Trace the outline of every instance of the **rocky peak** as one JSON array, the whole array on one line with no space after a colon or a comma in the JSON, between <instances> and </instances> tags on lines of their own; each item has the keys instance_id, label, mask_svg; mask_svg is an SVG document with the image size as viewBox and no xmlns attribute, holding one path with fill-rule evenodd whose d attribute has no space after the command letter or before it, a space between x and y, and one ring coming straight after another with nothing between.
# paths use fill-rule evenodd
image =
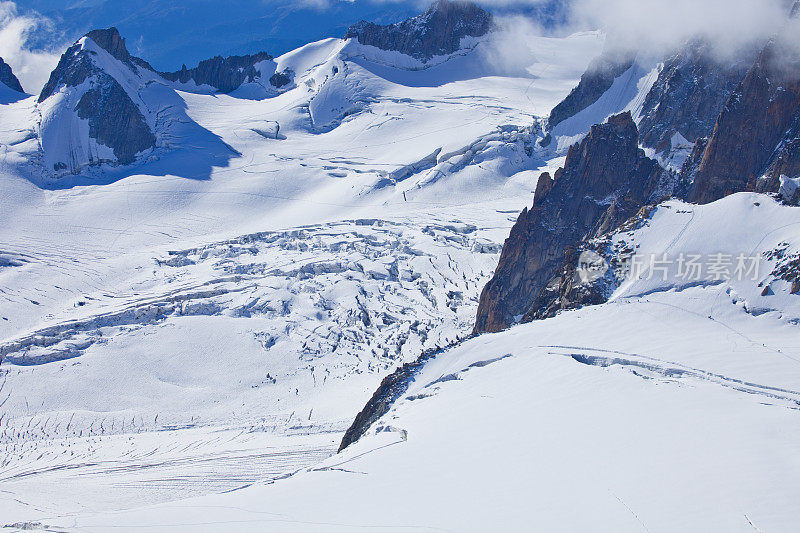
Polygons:
<instances>
[{"instance_id":1,"label":"rocky peak","mask_svg":"<svg viewBox=\"0 0 800 533\"><path fill-rule=\"evenodd\" d=\"M115 28L91 31L64 53L38 98L42 118L40 136L47 163L56 173L77 172L84 166L101 163L132 163L138 154L156 146L156 138L144 114L138 91L158 76L145 61L130 55L123 39ZM91 43L105 51L129 70L131 75L118 80L117 68L109 68ZM69 116L73 114L89 123L87 139L75 119ZM131 86L138 79L141 87Z\"/></svg>"},{"instance_id":2,"label":"rocky peak","mask_svg":"<svg viewBox=\"0 0 800 533\"><path fill-rule=\"evenodd\" d=\"M23 89L18 79L14 74L11 67L0 57L0 83L4 84L9 88L20 93L24 93Z\"/></svg>"},{"instance_id":3,"label":"rocky peak","mask_svg":"<svg viewBox=\"0 0 800 533\"><path fill-rule=\"evenodd\" d=\"M188 83L192 81L199 86L206 85L224 93L228 93L238 88L244 83L253 81L262 74L254 67L258 63L273 59L266 51L251 55L223 57L219 56L200 62L196 68L188 69L184 64L181 70L170 73L160 73L164 78L170 81L182 83Z\"/></svg>"},{"instance_id":4,"label":"rocky peak","mask_svg":"<svg viewBox=\"0 0 800 533\"><path fill-rule=\"evenodd\" d=\"M99 70L83 52L80 43L75 43L62 55L55 69L51 74L47 82L44 86L38 98L40 104L50 97L62 86L73 87L78 85Z\"/></svg>"},{"instance_id":5,"label":"rocky peak","mask_svg":"<svg viewBox=\"0 0 800 533\"><path fill-rule=\"evenodd\" d=\"M661 153L670 152L674 138L677 133L693 145L699 139L711 135L718 117L730 95L744 77L754 58L755 53L726 64L715 59L710 43L703 41L693 41L688 43L677 52L667 57L657 79L644 102L639 127L642 144Z\"/></svg>"},{"instance_id":6,"label":"rocky peak","mask_svg":"<svg viewBox=\"0 0 800 533\"><path fill-rule=\"evenodd\" d=\"M93 54L80 42L84 39L89 39L102 49L136 73L140 69L144 69L152 73L153 69L147 62L130 54L125 45L125 39L121 37L117 29L113 27L106 29L92 30L70 47L62 56L59 62L39 96L40 103L57 91L60 86L74 87L80 84L89 77L97 74L101 70L92 59Z\"/></svg>"},{"instance_id":7,"label":"rocky peak","mask_svg":"<svg viewBox=\"0 0 800 533\"><path fill-rule=\"evenodd\" d=\"M576 248L584 241L614 229L633 216L644 206L670 196L674 189L674 178L640 150L638 130L629 112L608 118L606 123L594 126L582 142L571 147L564 166L551 178L546 172L541 176L536 191L534 206L522 212L504 245L499 264L494 276L482 292L475 329L477 333L500 331L517 322L530 311L542 291L559 281L554 280L563 268L565 259L573 256Z\"/></svg>"},{"instance_id":8,"label":"rocky peak","mask_svg":"<svg viewBox=\"0 0 800 533\"><path fill-rule=\"evenodd\" d=\"M717 119L714 130L701 156L695 155L701 160L693 177L689 200L700 203L709 203L732 193L747 190L776 190L780 174L797 174L800 170L800 158L795 153L800 142L797 138L798 121L800 123L800 56L776 40L767 45L730 97ZM768 183L760 183L758 178L766 174Z\"/></svg>"},{"instance_id":9,"label":"rocky peak","mask_svg":"<svg viewBox=\"0 0 800 533\"><path fill-rule=\"evenodd\" d=\"M493 27L492 15L471 2L444 0L437 0L425 13L392 25L378 25L370 22L362 21L350 28L344 38L356 38L361 44L373 46L386 50L397 51L421 60L426 60L438 55L450 54L460 49L461 40L466 36L479 37L488 33Z\"/></svg>"},{"instance_id":10,"label":"rocky peak","mask_svg":"<svg viewBox=\"0 0 800 533\"><path fill-rule=\"evenodd\" d=\"M142 59L131 55L126 46L126 41L115 27L106 29L92 30L84 36L93 40L98 46L108 52L111 56L135 69L135 65L153 72L154 70L149 63Z\"/></svg>"},{"instance_id":11,"label":"rocky peak","mask_svg":"<svg viewBox=\"0 0 800 533\"><path fill-rule=\"evenodd\" d=\"M131 56L126 47L125 40L120 34L116 27L112 27L107 29L101 29L93 30L86 34L86 37L92 39L95 43L117 59L124 62L130 61Z\"/></svg>"}]
</instances>

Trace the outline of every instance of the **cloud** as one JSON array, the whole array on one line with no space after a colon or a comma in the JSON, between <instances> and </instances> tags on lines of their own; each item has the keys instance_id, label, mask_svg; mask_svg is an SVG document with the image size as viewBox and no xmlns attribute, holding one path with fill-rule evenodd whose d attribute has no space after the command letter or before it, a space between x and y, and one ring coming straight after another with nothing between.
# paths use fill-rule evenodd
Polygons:
<instances>
[{"instance_id":1,"label":"cloud","mask_svg":"<svg viewBox=\"0 0 800 533\"><path fill-rule=\"evenodd\" d=\"M631 49L658 52L675 47L689 39L701 38L709 41L721 56L731 56L745 48L767 40L787 24L790 7L788 0L574 0L572 7L572 24L578 26L589 26L604 30L616 45Z\"/></svg>"},{"instance_id":2,"label":"cloud","mask_svg":"<svg viewBox=\"0 0 800 533\"><path fill-rule=\"evenodd\" d=\"M36 14L20 14L16 4L10 1L0 1L0 55L12 68L27 93L35 93L41 90L58 61L60 55L59 50L54 48L49 50L33 50L29 45L32 34L37 31L47 31L51 26L50 21Z\"/></svg>"},{"instance_id":3,"label":"cloud","mask_svg":"<svg viewBox=\"0 0 800 533\"><path fill-rule=\"evenodd\" d=\"M474 0L480 5L495 12L511 15L515 12L535 18L537 12L557 12L566 7L566 24L549 30L562 33L593 29L603 30L617 47L648 53L660 54L677 47L690 39L701 38L711 43L720 56L729 57L763 42L780 32L790 40L795 41L800 50L800 33L786 31L788 14L795 0ZM415 2L423 9L434 0L360 0L373 3ZM512 33L517 33L519 27L512 27Z\"/></svg>"}]
</instances>

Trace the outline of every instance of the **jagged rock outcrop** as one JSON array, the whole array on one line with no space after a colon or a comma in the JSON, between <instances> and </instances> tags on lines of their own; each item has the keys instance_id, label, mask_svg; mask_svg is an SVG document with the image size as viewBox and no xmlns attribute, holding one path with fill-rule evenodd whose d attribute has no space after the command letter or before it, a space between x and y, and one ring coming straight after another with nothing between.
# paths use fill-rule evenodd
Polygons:
<instances>
[{"instance_id":1,"label":"jagged rock outcrop","mask_svg":"<svg viewBox=\"0 0 800 533\"><path fill-rule=\"evenodd\" d=\"M461 41L464 37L480 37L487 34L493 27L492 15L471 2L443 0L437 0L425 13L393 25L378 25L364 20L350 28L344 38L356 38L361 44L373 46L384 50L397 51L421 60L427 60L435 56L450 54L460 49Z\"/></svg>"},{"instance_id":2,"label":"jagged rock outcrop","mask_svg":"<svg viewBox=\"0 0 800 533\"><path fill-rule=\"evenodd\" d=\"M759 180L755 186L757 191L762 192L774 192L779 184L780 176L796 177L800 176L800 113L796 113L792 123L784 136L779 143L778 147L767 170L765 180Z\"/></svg>"},{"instance_id":3,"label":"jagged rock outcrop","mask_svg":"<svg viewBox=\"0 0 800 533\"><path fill-rule=\"evenodd\" d=\"M582 250L574 247L568 247L564 254L562 263L551 282L545 285L536 296L526 314L522 318L523 323L552 317L565 310L576 309L588 305L598 305L603 303L607 300L607 296L599 283L587 283L580 279L578 271Z\"/></svg>"},{"instance_id":4,"label":"jagged rock outcrop","mask_svg":"<svg viewBox=\"0 0 800 533\"><path fill-rule=\"evenodd\" d=\"M635 59L635 55L624 51L620 51L614 48L607 48L599 57L592 61L587 70L582 76L579 83L562 102L553 108L548 119L548 129L552 130L557 125L587 108L596 102L612 85L615 79L619 77L633 66Z\"/></svg>"},{"instance_id":5,"label":"jagged rock outcrop","mask_svg":"<svg viewBox=\"0 0 800 533\"><path fill-rule=\"evenodd\" d=\"M729 97L744 77L754 57L746 57L724 64L715 59L710 43L702 41L693 41L684 46L681 50L666 59L657 79L644 101L639 122L640 140L643 145L654 149L658 153L668 153L673 147L673 139L677 133L691 144L712 134L717 119Z\"/></svg>"},{"instance_id":6,"label":"jagged rock outcrop","mask_svg":"<svg viewBox=\"0 0 800 533\"><path fill-rule=\"evenodd\" d=\"M2 83L12 90L21 93L25 93L18 79L14 74L11 67L0 57L0 83Z\"/></svg>"},{"instance_id":7,"label":"jagged rock outcrop","mask_svg":"<svg viewBox=\"0 0 800 533\"><path fill-rule=\"evenodd\" d=\"M443 351L442 347L425 351L414 362L406 363L384 378L379 386L365 406L358 414L344 435L338 450L340 452L363 437L371 426L387 413L393 404L407 391L410 384L427 362Z\"/></svg>"},{"instance_id":8,"label":"jagged rock outcrop","mask_svg":"<svg viewBox=\"0 0 800 533\"><path fill-rule=\"evenodd\" d=\"M703 204L739 191L781 192L782 199L789 204L800 199L797 185L800 174L800 55L782 36L769 43L759 55L755 49L726 64L715 60L709 45L700 41L688 43L681 51L667 58L638 110L638 132L630 114L612 117L606 125L594 126L582 143L569 149L566 165L553 178L544 173L538 184L533 208L522 212L505 244L496 273L481 295L475 332L499 331L516 322L550 317L563 310L604 302L615 281L604 277L587 284L576 273L585 253L602 254L603 237L641 210L673 194ZM598 101L631 62L602 57L583 77L580 84L551 114L549 129ZM667 169L682 166L680 173L664 170L638 150L638 143L654 150Z\"/></svg>"},{"instance_id":9,"label":"jagged rock outcrop","mask_svg":"<svg viewBox=\"0 0 800 533\"><path fill-rule=\"evenodd\" d=\"M269 78L269 82L274 88L280 89L287 86L291 84L293 80L293 74L289 69L278 72L276 72Z\"/></svg>"},{"instance_id":10,"label":"jagged rock outcrop","mask_svg":"<svg viewBox=\"0 0 800 533\"><path fill-rule=\"evenodd\" d=\"M581 143L570 147L564 167L552 179L545 173L540 178L532 208L522 212L504 245L497 270L481 295L475 329L476 333L500 331L517 322L530 310L542 290L556 282L557 275L563 268L565 255L569 258L583 241L611 231L636 214L643 206L660 201L673 193L675 185L674 175L663 170L656 161L646 157L640 148L637 128L629 112L609 118L605 124L595 125Z\"/></svg>"},{"instance_id":11,"label":"jagged rock outcrop","mask_svg":"<svg viewBox=\"0 0 800 533\"><path fill-rule=\"evenodd\" d=\"M127 164L133 162L138 154L156 146L156 136L143 112L146 108L139 99L138 90L158 77L147 62L130 55L122 38L116 28L90 31L64 53L38 98L39 108L42 116L39 134L47 165L56 173L77 172L84 166L99 163L118 163ZM81 125L81 120L88 122L88 129Z\"/></svg>"},{"instance_id":12,"label":"jagged rock outcrop","mask_svg":"<svg viewBox=\"0 0 800 533\"><path fill-rule=\"evenodd\" d=\"M265 52L261 52L253 55L223 57L219 56L200 62L197 67L188 70L185 64L180 71L169 73L160 73L164 78L170 81L186 84L193 81L197 86L210 86L223 93L229 93L240 87L243 83L252 82L263 75L255 66L264 61L273 60L272 56ZM272 83L277 87L282 86Z\"/></svg>"},{"instance_id":13,"label":"jagged rock outcrop","mask_svg":"<svg viewBox=\"0 0 800 533\"><path fill-rule=\"evenodd\" d=\"M778 189L779 197L788 205L798 206L800 203L800 178L790 178L782 174L779 178L779 184Z\"/></svg>"},{"instance_id":14,"label":"jagged rock outcrop","mask_svg":"<svg viewBox=\"0 0 800 533\"><path fill-rule=\"evenodd\" d=\"M555 275L537 295L528 311L522 318L522 323L551 318L564 311L605 303L624 279L630 268L630 259L635 249L623 242L614 243L613 237L620 233L637 229L648 220L655 209L655 205L646 205L631 218L619 226L617 217L620 213L612 213L610 218L617 227L611 231L603 222L599 225L605 228L595 233L594 237L584 240L575 247L569 247L565 253L562 263Z\"/></svg>"},{"instance_id":15,"label":"jagged rock outcrop","mask_svg":"<svg viewBox=\"0 0 800 533\"><path fill-rule=\"evenodd\" d=\"M776 191L780 174L796 175L800 170L796 149L798 145L797 132L800 109L800 59L792 48L776 41L770 43L761 53L742 81L724 106L694 174L686 177L694 180L688 200L699 203L709 203L732 193L747 190ZM767 180L757 179L766 174Z\"/></svg>"}]
</instances>

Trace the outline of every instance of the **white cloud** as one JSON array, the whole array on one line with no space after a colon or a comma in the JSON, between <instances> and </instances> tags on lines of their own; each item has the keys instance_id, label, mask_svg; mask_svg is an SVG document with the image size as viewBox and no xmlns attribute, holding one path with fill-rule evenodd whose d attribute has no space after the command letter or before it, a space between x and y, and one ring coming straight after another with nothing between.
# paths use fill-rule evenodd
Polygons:
<instances>
[{"instance_id":1,"label":"white cloud","mask_svg":"<svg viewBox=\"0 0 800 533\"><path fill-rule=\"evenodd\" d=\"M789 8L787 0L575 0L573 6L573 24L593 26L604 30L620 46L632 49L658 52L677 46L691 38L703 38L711 42L722 56L729 56L744 48L773 37L787 23Z\"/></svg>"},{"instance_id":2,"label":"white cloud","mask_svg":"<svg viewBox=\"0 0 800 533\"><path fill-rule=\"evenodd\" d=\"M602 29L609 35L611 41L623 48L659 54L678 46L691 38L703 38L712 43L719 54L726 57L735 54L743 48L765 41L787 26L788 13L795 0L475 0L478 4L490 9L494 7L521 8L551 3L559 3L568 6L569 20L566 27L558 28L563 32L590 29ZM796 40L800 49L800 34L784 31L784 35L791 35L790 39ZM360 0L375 3L390 3L409 0ZM422 10L434 0L411 0L417 2ZM519 27L512 27L512 33L516 33Z\"/></svg>"},{"instance_id":3,"label":"white cloud","mask_svg":"<svg viewBox=\"0 0 800 533\"><path fill-rule=\"evenodd\" d=\"M37 93L47 81L50 73L57 64L60 54L55 48L51 50L31 50L29 46L29 39L32 33L38 29L46 29L49 23L45 18L35 15L21 15L15 3L10 1L1 1L0 6L0 55L12 68L27 93Z\"/></svg>"}]
</instances>

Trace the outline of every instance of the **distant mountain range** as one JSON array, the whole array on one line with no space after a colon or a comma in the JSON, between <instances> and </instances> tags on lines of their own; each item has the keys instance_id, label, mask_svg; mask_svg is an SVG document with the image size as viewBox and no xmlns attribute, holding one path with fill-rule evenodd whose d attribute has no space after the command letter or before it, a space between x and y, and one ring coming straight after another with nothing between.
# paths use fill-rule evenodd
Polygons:
<instances>
[{"instance_id":1,"label":"distant mountain range","mask_svg":"<svg viewBox=\"0 0 800 533\"><path fill-rule=\"evenodd\" d=\"M35 11L52 20L54 24L33 37L34 45L51 46L54 30L66 44L93 29L115 26L126 36L131 53L145 59L157 69L167 71L180 69L183 64L191 65L215 55L240 55L264 51L276 56L325 37L342 37L350 26L362 20L379 24L391 24L419 14L419 3L410 0L388 3L369 0L331 0L326 7L320 7L317 3L286 0L230 0L222 4L214 0L133 0L126 2L107 0L20 0L16 3L22 12ZM564 14L563 2L549 0L534 8L513 8L514 12L522 12L539 17L547 24ZM512 8L501 8L502 13Z\"/></svg>"}]
</instances>

